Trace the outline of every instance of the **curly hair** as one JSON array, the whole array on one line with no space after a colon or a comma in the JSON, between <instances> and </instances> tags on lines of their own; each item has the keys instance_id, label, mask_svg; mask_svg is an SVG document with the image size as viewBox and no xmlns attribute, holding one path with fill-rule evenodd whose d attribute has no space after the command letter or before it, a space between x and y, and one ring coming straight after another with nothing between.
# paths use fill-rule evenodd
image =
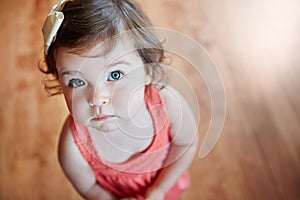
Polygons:
<instances>
[{"instance_id":1,"label":"curly hair","mask_svg":"<svg viewBox=\"0 0 300 200\"><path fill-rule=\"evenodd\" d=\"M146 72L151 75L152 80L161 81L165 75L161 65L164 59L164 52L162 44L153 32L151 23L137 3L127 0L74 0L66 3L62 11L65 17L63 22L57 33L55 41L50 46L48 52L45 56L44 64L40 63L39 68L42 72L53 77L44 80L45 89L50 96L62 93L58 80L58 73L56 67L56 52L61 46L70 49L74 53L80 54L96 46L100 41L106 41L106 48L104 53L111 51L114 47L116 43L116 39L115 35L119 34L125 31L129 31L130 35L133 39L135 47L145 66Z\"/></svg>"}]
</instances>

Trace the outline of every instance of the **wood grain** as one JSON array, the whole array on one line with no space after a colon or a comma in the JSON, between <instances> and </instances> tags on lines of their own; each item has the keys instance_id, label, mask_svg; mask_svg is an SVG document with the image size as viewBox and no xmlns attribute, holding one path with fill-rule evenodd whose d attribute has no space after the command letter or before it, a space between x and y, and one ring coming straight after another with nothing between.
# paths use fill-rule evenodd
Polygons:
<instances>
[{"instance_id":1,"label":"wood grain","mask_svg":"<svg viewBox=\"0 0 300 200\"><path fill-rule=\"evenodd\" d=\"M192 185L189 191L184 194L181 199L197 200L222 199L284 199L293 200L300 199L300 54L300 2L295 0L261 1L255 0L250 2L229 0L220 1L194 0L187 1L169 0L151 1L139 0L155 26L173 29L189 36L205 47L210 56L216 64L226 86L227 104L227 116L222 134L215 148L208 156L201 160L196 157L190 169ZM68 113L62 96L48 98L41 83L43 76L37 69L37 62L41 60L43 54L41 28L44 19L54 1L40 0L1 0L0 15L0 72L1 76L0 83L0 140L1 144L0 183L0 199L6 200L65 199L81 199L63 174L58 164L56 152L60 128ZM196 89L201 113L199 133L203 140L210 118L210 98L204 81L197 81L187 63L174 64Z\"/></svg>"}]
</instances>

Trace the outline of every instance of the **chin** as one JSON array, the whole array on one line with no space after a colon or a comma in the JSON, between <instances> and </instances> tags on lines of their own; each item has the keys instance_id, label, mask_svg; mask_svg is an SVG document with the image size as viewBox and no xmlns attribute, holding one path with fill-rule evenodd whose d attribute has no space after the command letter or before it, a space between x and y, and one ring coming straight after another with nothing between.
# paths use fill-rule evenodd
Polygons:
<instances>
[{"instance_id":1,"label":"chin","mask_svg":"<svg viewBox=\"0 0 300 200\"><path fill-rule=\"evenodd\" d=\"M94 123L93 128L101 132L105 132L106 133L115 131L119 129L119 128L116 124L112 123L107 123L101 124L97 123L99 124L95 124Z\"/></svg>"}]
</instances>

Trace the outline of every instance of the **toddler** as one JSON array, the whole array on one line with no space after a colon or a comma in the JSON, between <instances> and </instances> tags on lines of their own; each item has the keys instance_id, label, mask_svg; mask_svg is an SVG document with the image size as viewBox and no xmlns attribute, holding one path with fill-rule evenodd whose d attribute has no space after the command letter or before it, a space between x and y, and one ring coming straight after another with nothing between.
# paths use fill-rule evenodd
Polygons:
<instances>
[{"instance_id":1,"label":"toddler","mask_svg":"<svg viewBox=\"0 0 300 200\"><path fill-rule=\"evenodd\" d=\"M86 199L145 199L149 200L176 199L189 187L189 182L187 170L193 159L197 148L197 124L190 108L182 96L175 90L164 83L166 75L163 69L164 50L161 43L154 34L149 21L137 4L128 0L73 0L58 2L47 17L43 27L43 34L45 42L45 59L46 67L43 72L54 76L59 85L55 85L51 82L45 82L46 90L52 95L63 93L70 113L62 130L59 145L59 161L66 175L77 191Z\"/></svg>"}]
</instances>

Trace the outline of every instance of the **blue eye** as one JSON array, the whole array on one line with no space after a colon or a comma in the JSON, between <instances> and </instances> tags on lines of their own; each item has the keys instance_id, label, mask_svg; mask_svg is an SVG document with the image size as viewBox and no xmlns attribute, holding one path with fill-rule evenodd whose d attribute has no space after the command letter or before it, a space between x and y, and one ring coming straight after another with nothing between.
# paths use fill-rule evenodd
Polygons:
<instances>
[{"instance_id":1,"label":"blue eye","mask_svg":"<svg viewBox=\"0 0 300 200\"><path fill-rule=\"evenodd\" d=\"M69 87L71 87L75 88L80 87L85 85L85 82L83 80L75 78L74 78L70 80L68 84Z\"/></svg>"},{"instance_id":2,"label":"blue eye","mask_svg":"<svg viewBox=\"0 0 300 200\"><path fill-rule=\"evenodd\" d=\"M116 81L121 79L124 75L121 71L113 71L112 73L111 71L107 80L110 81Z\"/></svg>"}]
</instances>

